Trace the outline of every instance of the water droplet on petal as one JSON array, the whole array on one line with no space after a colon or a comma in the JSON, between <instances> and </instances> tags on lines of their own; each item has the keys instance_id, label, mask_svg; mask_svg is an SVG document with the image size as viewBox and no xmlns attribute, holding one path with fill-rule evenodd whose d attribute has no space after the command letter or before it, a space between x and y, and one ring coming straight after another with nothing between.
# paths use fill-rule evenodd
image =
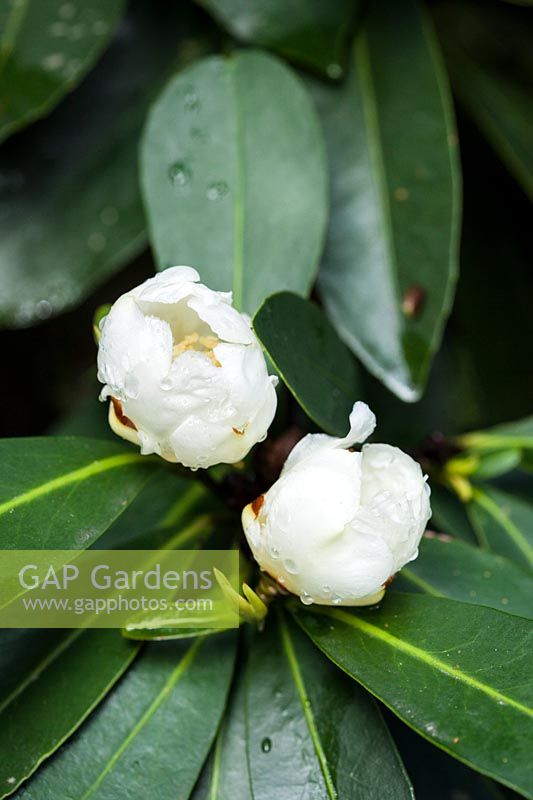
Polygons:
<instances>
[{"instance_id":1,"label":"water droplet on petal","mask_svg":"<svg viewBox=\"0 0 533 800\"><path fill-rule=\"evenodd\" d=\"M268 753L271 751L272 747L272 742L270 738L266 737L262 740L261 745L261 749L263 753Z\"/></svg>"},{"instance_id":2,"label":"water droplet on petal","mask_svg":"<svg viewBox=\"0 0 533 800\"><path fill-rule=\"evenodd\" d=\"M300 599L303 604L305 605L309 605L313 603L314 602L312 597L306 592L302 592L300 595Z\"/></svg>"},{"instance_id":3,"label":"water droplet on petal","mask_svg":"<svg viewBox=\"0 0 533 800\"><path fill-rule=\"evenodd\" d=\"M288 573L293 574L297 574L298 572L297 566L295 562L291 559L286 559L283 563L285 568Z\"/></svg>"},{"instance_id":4,"label":"water droplet on petal","mask_svg":"<svg viewBox=\"0 0 533 800\"><path fill-rule=\"evenodd\" d=\"M270 554L273 559L278 559L280 555L279 549L273 546L270 549Z\"/></svg>"},{"instance_id":5,"label":"water droplet on petal","mask_svg":"<svg viewBox=\"0 0 533 800\"><path fill-rule=\"evenodd\" d=\"M127 396L132 399L136 399L139 395L139 383L137 377L132 373L128 373L125 378L124 385L124 390Z\"/></svg>"},{"instance_id":6,"label":"water droplet on petal","mask_svg":"<svg viewBox=\"0 0 533 800\"><path fill-rule=\"evenodd\" d=\"M161 380L161 389L164 391L169 391L173 388L173 384L172 379L168 376Z\"/></svg>"},{"instance_id":7,"label":"water droplet on petal","mask_svg":"<svg viewBox=\"0 0 533 800\"><path fill-rule=\"evenodd\" d=\"M325 584L322 586L322 590L325 595L327 595L331 594L331 588L329 585Z\"/></svg>"}]
</instances>

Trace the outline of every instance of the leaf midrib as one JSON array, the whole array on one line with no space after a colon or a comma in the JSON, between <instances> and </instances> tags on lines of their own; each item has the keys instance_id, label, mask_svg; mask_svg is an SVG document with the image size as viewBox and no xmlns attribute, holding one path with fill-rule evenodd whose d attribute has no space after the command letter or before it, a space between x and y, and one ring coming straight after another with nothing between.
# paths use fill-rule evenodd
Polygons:
<instances>
[{"instance_id":1,"label":"leaf midrib","mask_svg":"<svg viewBox=\"0 0 533 800\"><path fill-rule=\"evenodd\" d=\"M533 551L524 535L520 530L512 521L512 520L503 513L497 503L487 494L480 489L476 489L474 493L473 500L488 512L493 518L509 535L516 546L520 550L527 560L529 564L533 567Z\"/></svg>"},{"instance_id":2,"label":"leaf midrib","mask_svg":"<svg viewBox=\"0 0 533 800\"><path fill-rule=\"evenodd\" d=\"M243 124L241 118L236 78L237 58L229 58L228 63L230 71L229 75L235 113L235 128L236 132L235 153L235 185L233 195L234 199L233 242L234 258L232 286L233 290L233 305L242 312L244 289L243 285L244 277L244 177L243 163L245 158L245 151L243 137Z\"/></svg>"},{"instance_id":3,"label":"leaf midrib","mask_svg":"<svg viewBox=\"0 0 533 800\"><path fill-rule=\"evenodd\" d=\"M39 484L32 488L1 503L0 504L0 516L9 512L13 509L34 501L48 494L61 489L73 483L84 481L109 470L135 463L140 463L143 457L136 454L125 453L93 461L89 464L56 477L44 483Z\"/></svg>"},{"instance_id":4,"label":"leaf midrib","mask_svg":"<svg viewBox=\"0 0 533 800\"><path fill-rule=\"evenodd\" d=\"M45 656L28 674L19 685L15 687L5 699L0 704L0 716L6 709L29 685L34 683L42 674L63 652L69 648L72 644L85 630L82 628L72 632L49 652Z\"/></svg>"},{"instance_id":5,"label":"leaf midrib","mask_svg":"<svg viewBox=\"0 0 533 800\"><path fill-rule=\"evenodd\" d=\"M307 725L324 780L328 796L332 800L337 800L338 796L329 768L326 755L322 745L313 712L291 638L284 618L280 612L279 619L280 633L283 647Z\"/></svg>"},{"instance_id":6,"label":"leaf midrib","mask_svg":"<svg viewBox=\"0 0 533 800\"><path fill-rule=\"evenodd\" d=\"M88 789L80 800L86 800L99 788L106 777L144 727L148 723L172 690L193 662L198 650L202 643L198 638L191 646L171 674L157 695L141 717L125 738L122 744L114 753L98 777Z\"/></svg>"},{"instance_id":7,"label":"leaf midrib","mask_svg":"<svg viewBox=\"0 0 533 800\"><path fill-rule=\"evenodd\" d=\"M357 628L366 634L381 641L413 658L426 664L434 669L441 671L471 688L479 691L496 701L500 701L514 708L521 713L533 718L533 710L518 701L503 694L499 691L439 659L430 653L360 618L339 610L324 610L314 609L314 613L324 616L332 617L351 627Z\"/></svg>"}]
</instances>

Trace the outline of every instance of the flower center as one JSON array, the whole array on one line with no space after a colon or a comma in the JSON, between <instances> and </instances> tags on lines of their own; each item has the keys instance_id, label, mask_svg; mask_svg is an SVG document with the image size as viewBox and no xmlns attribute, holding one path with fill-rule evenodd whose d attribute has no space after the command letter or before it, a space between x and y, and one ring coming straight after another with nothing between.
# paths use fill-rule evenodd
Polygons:
<instances>
[{"instance_id":1,"label":"flower center","mask_svg":"<svg viewBox=\"0 0 533 800\"><path fill-rule=\"evenodd\" d=\"M204 353L211 361L215 367L221 367L221 363L219 362L214 353L214 348L220 343L218 338L213 335L201 336L195 332L187 335L173 346L173 359L176 359L186 351L191 350Z\"/></svg>"}]
</instances>

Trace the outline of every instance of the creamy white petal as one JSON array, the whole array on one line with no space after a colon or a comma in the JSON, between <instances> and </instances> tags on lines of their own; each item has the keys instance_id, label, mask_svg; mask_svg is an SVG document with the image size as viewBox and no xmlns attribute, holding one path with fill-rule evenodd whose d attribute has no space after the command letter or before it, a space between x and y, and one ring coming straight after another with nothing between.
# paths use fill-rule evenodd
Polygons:
<instances>
[{"instance_id":1,"label":"creamy white petal","mask_svg":"<svg viewBox=\"0 0 533 800\"><path fill-rule=\"evenodd\" d=\"M301 596L303 601L327 605L360 605L379 601L390 578L406 563L416 557L420 540L430 514L429 489L419 465L403 452L387 445L365 445L360 453L346 449L372 434L376 419L365 404L356 404L350 418L350 433L343 439L318 434L305 437L294 449L287 460L278 481L256 502L247 506L243 513L243 527L254 556L262 568L288 590Z\"/></svg>"}]
</instances>

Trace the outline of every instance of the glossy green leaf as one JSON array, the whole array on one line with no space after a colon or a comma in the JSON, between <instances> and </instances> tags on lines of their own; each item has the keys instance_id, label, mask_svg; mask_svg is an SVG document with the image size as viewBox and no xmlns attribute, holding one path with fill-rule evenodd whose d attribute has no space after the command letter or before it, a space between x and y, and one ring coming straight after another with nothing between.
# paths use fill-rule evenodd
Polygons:
<instances>
[{"instance_id":1,"label":"glossy green leaf","mask_svg":"<svg viewBox=\"0 0 533 800\"><path fill-rule=\"evenodd\" d=\"M76 730L107 693L133 660L138 650L134 644L126 642L114 631L98 630L76 630L60 638L41 659L34 663L30 672L21 675L18 683L0 705L0 799L11 793ZM10 668L18 668L16 660Z\"/></svg>"},{"instance_id":2,"label":"glossy green leaf","mask_svg":"<svg viewBox=\"0 0 533 800\"><path fill-rule=\"evenodd\" d=\"M468 513L481 545L529 569L533 569L533 503L515 494L495 488L489 485L484 485L475 488L473 499L467 506Z\"/></svg>"},{"instance_id":3,"label":"glossy green leaf","mask_svg":"<svg viewBox=\"0 0 533 800\"><path fill-rule=\"evenodd\" d=\"M146 242L146 226L137 176L137 151L142 126L152 99L175 65L205 50L205 36L195 13L174 4L141 0L131 6L117 37L100 63L82 85L55 110L51 117L4 144L0 151L0 325L16 327L40 322L78 303L141 250ZM31 8L38 8L41 2L26 3Z\"/></svg>"},{"instance_id":4,"label":"glossy green leaf","mask_svg":"<svg viewBox=\"0 0 533 800\"><path fill-rule=\"evenodd\" d=\"M156 259L161 269L174 264L192 264L199 270L202 280L214 290L232 290L236 307L253 313L266 296L284 288L306 295L313 283L320 254L326 218L326 172L321 129L310 99L298 78L279 61L258 51L202 60L173 79L152 108L143 139L141 166L142 183Z\"/></svg>"},{"instance_id":5,"label":"glossy green leaf","mask_svg":"<svg viewBox=\"0 0 533 800\"><path fill-rule=\"evenodd\" d=\"M147 480L159 467L158 462L114 443L74 437L18 438L0 440L0 545L2 549L83 549L92 545L135 498Z\"/></svg>"},{"instance_id":6,"label":"glossy green leaf","mask_svg":"<svg viewBox=\"0 0 533 800\"><path fill-rule=\"evenodd\" d=\"M498 451L480 454L477 460L477 464L472 474L477 479L490 479L502 476L510 472L519 466L522 460L522 451L516 449L502 449Z\"/></svg>"},{"instance_id":7,"label":"glossy green leaf","mask_svg":"<svg viewBox=\"0 0 533 800\"><path fill-rule=\"evenodd\" d=\"M362 395L357 366L351 353L339 338L324 313L315 305L295 295L285 292L269 297L254 316L253 325L256 333L271 359L278 373L309 417L328 433L344 437L348 428L348 418L354 403Z\"/></svg>"},{"instance_id":8,"label":"glossy green leaf","mask_svg":"<svg viewBox=\"0 0 533 800\"><path fill-rule=\"evenodd\" d=\"M314 641L334 662L378 697L405 722L430 741L476 769L529 796L533 793L533 778L530 768L530 743L533 732L533 688L531 680L531 649L532 627L529 621L490 609L436 597L390 594L379 610L361 611L357 614L338 609L315 608L309 611L295 604L293 609L297 620Z\"/></svg>"},{"instance_id":9,"label":"glossy green leaf","mask_svg":"<svg viewBox=\"0 0 533 800\"><path fill-rule=\"evenodd\" d=\"M392 741L377 709L373 702L318 652L302 634L280 614L277 624L271 624L265 633L258 634L253 644L246 675L248 752L254 800L265 800L281 796L286 800L305 798L312 800L359 798L361 785L365 787L365 798L411 798L412 794L408 779Z\"/></svg>"},{"instance_id":10,"label":"glossy green leaf","mask_svg":"<svg viewBox=\"0 0 533 800\"><path fill-rule=\"evenodd\" d=\"M275 50L285 57L325 73L332 78L341 77L346 59L346 45L355 17L361 11L362 0L330 0L326 2L319 0L264 0L251 10L248 0L199 0L204 7L234 36L242 41Z\"/></svg>"},{"instance_id":11,"label":"glossy green leaf","mask_svg":"<svg viewBox=\"0 0 533 800\"><path fill-rule=\"evenodd\" d=\"M389 0L371 5L354 43L349 78L338 88L315 84L311 86L323 121L332 169L332 217L319 280L322 299L340 335L374 374L402 399L412 401L420 396L452 302L457 271L460 198L457 143L448 88L431 29L414 0Z\"/></svg>"},{"instance_id":12,"label":"glossy green leaf","mask_svg":"<svg viewBox=\"0 0 533 800\"><path fill-rule=\"evenodd\" d=\"M124 0L71 0L67 3L60 0L40 0L36 3L29 0L5 0L0 8L0 141L11 133L51 110L67 92L75 86L97 59L109 40L124 8Z\"/></svg>"},{"instance_id":13,"label":"glossy green leaf","mask_svg":"<svg viewBox=\"0 0 533 800\"><path fill-rule=\"evenodd\" d=\"M61 797L74 797L78 800L143 800L154 796L162 800L187 800L191 792L215 734L223 710L232 672L236 638L227 635L183 643L149 645L118 686L81 730L35 777L17 796L17 800L56 800Z\"/></svg>"},{"instance_id":14,"label":"glossy green leaf","mask_svg":"<svg viewBox=\"0 0 533 800\"><path fill-rule=\"evenodd\" d=\"M526 193L533 198L533 155L531 151L531 141L533 137L533 109L530 86L533 75L530 58L530 52L533 24L529 10L507 7L502 3L481 3L460 1L440 4L436 18L453 86L464 108L480 129Z\"/></svg>"},{"instance_id":15,"label":"glossy green leaf","mask_svg":"<svg viewBox=\"0 0 533 800\"><path fill-rule=\"evenodd\" d=\"M214 746L193 794L190 800L251 800L252 796L246 747L247 742L243 672L240 671Z\"/></svg>"},{"instance_id":16,"label":"glossy green leaf","mask_svg":"<svg viewBox=\"0 0 533 800\"><path fill-rule=\"evenodd\" d=\"M500 556L494 555L460 541L450 541L437 538L423 538L418 558L403 568L394 581L389 591L420 591L436 596L446 597L468 603L485 606L533 620L533 578L512 562Z\"/></svg>"},{"instance_id":17,"label":"glossy green leaf","mask_svg":"<svg viewBox=\"0 0 533 800\"><path fill-rule=\"evenodd\" d=\"M466 513L464 505L452 492L436 483L431 484L431 504L432 514L430 522L431 527L451 536L459 538L467 542L472 543L476 542L476 536Z\"/></svg>"}]
</instances>

